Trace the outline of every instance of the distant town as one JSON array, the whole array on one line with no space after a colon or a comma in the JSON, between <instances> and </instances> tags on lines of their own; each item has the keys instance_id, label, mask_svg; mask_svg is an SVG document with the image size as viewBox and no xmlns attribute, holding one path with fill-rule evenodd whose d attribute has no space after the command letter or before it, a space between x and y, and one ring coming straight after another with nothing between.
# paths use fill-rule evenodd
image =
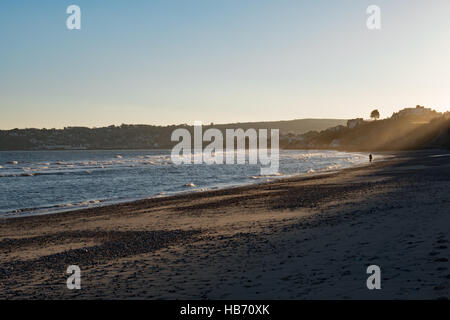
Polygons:
<instances>
[{"instance_id":1,"label":"distant town","mask_svg":"<svg viewBox=\"0 0 450 320\"><path fill-rule=\"evenodd\" d=\"M175 143L171 141L171 133L178 128L186 128L191 131L194 126L186 124L163 126L123 124L119 126L111 126L99 128L75 127L67 127L63 129L24 129L0 130L0 150L83 150L112 149L163 149L172 148ZM332 127L345 124L347 120L339 119L300 119L300 120L222 124L204 124L205 128L213 127L220 130L241 128L245 130L250 128L259 129L279 129L281 135L288 134L300 135L309 131L320 131Z\"/></svg>"},{"instance_id":2,"label":"distant town","mask_svg":"<svg viewBox=\"0 0 450 320\"><path fill-rule=\"evenodd\" d=\"M241 128L245 130L250 128L259 129L280 129L280 147L286 149L329 149L355 151L386 150L405 150L423 147L450 147L449 140L450 117L449 112L441 113L429 108L419 105L413 108L406 108L395 113L390 117L379 121L380 113L376 108L371 114L372 120L365 120L361 118L351 119L304 119L285 121L239 123L215 125L212 123L204 127L213 127L220 130ZM188 124L165 126L139 125L124 125L98 128L76 127L67 127L63 129L24 129L0 130L0 150L87 150L110 149L165 149L172 148L175 143L170 140L172 132L178 128L194 129Z\"/></svg>"}]
</instances>

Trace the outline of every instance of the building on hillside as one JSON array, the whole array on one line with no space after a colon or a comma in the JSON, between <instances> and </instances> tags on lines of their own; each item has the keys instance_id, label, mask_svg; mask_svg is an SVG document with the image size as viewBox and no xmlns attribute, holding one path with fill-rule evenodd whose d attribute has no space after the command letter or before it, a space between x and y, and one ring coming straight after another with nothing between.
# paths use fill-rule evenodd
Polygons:
<instances>
[{"instance_id":1,"label":"building on hillside","mask_svg":"<svg viewBox=\"0 0 450 320\"><path fill-rule=\"evenodd\" d=\"M391 118L426 118L431 119L431 118L439 116L440 114L434 110L430 108L426 108L423 106L417 105L416 108L407 108L403 109L398 112L393 114Z\"/></svg>"},{"instance_id":2,"label":"building on hillside","mask_svg":"<svg viewBox=\"0 0 450 320\"><path fill-rule=\"evenodd\" d=\"M352 129L364 123L364 122L363 118L355 118L357 119L352 119L347 121L347 127L350 129Z\"/></svg>"}]
</instances>

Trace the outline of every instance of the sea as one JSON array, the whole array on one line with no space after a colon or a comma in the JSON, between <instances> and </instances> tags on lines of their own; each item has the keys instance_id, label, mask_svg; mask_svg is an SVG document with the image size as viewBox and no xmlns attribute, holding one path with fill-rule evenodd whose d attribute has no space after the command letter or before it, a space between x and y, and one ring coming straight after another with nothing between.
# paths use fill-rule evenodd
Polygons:
<instances>
[{"instance_id":1,"label":"sea","mask_svg":"<svg viewBox=\"0 0 450 320\"><path fill-rule=\"evenodd\" d=\"M186 192L197 192L264 182L285 177L319 174L368 163L368 154L318 150L280 150L279 174L267 176L260 176L260 165L240 164L190 164L176 165L171 161L170 150L103 150L99 151L89 150L68 150L66 151L0 151L0 218L48 214L78 209L95 207L147 198L168 196Z\"/></svg>"}]
</instances>

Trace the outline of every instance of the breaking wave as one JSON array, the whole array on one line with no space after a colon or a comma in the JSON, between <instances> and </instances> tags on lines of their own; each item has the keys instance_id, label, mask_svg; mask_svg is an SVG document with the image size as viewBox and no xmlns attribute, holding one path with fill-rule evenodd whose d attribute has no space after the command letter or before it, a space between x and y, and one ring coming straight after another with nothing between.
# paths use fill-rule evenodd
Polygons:
<instances>
[{"instance_id":1,"label":"breaking wave","mask_svg":"<svg viewBox=\"0 0 450 320\"><path fill-rule=\"evenodd\" d=\"M197 192L247 184L258 183L298 175L308 175L337 170L368 162L366 154L331 151L314 151L288 150L280 152L280 169L277 175L260 175L260 165L174 165L171 160L170 150L128 151L116 151L56 151L34 152L0 152L0 217L40 214L78 209L152 197L162 197L184 192Z\"/></svg>"}]
</instances>

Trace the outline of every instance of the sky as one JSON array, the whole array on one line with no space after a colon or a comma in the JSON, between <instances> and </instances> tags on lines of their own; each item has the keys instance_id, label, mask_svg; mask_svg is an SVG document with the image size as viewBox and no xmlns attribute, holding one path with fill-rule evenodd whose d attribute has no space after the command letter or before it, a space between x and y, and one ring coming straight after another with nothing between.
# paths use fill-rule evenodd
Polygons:
<instances>
[{"instance_id":1,"label":"sky","mask_svg":"<svg viewBox=\"0 0 450 320\"><path fill-rule=\"evenodd\" d=\"M285 120L303 118L368 118L371 110L378 108L382 119L403 108L423 105L441 111L450 110L450 1L446 0L316 0L312 1L288 0L60 0L6 0L0 3L0 129L25 128L62 128L66 126L82 126L97 127L115 124L191 124L195 121L218 123ZM81 7L81 30L69 30L66 26L66 8L73 3ZM368 5L378 5L381 10L381 30L369 30L366 25Z\"/></svg>"}]
</instances>

